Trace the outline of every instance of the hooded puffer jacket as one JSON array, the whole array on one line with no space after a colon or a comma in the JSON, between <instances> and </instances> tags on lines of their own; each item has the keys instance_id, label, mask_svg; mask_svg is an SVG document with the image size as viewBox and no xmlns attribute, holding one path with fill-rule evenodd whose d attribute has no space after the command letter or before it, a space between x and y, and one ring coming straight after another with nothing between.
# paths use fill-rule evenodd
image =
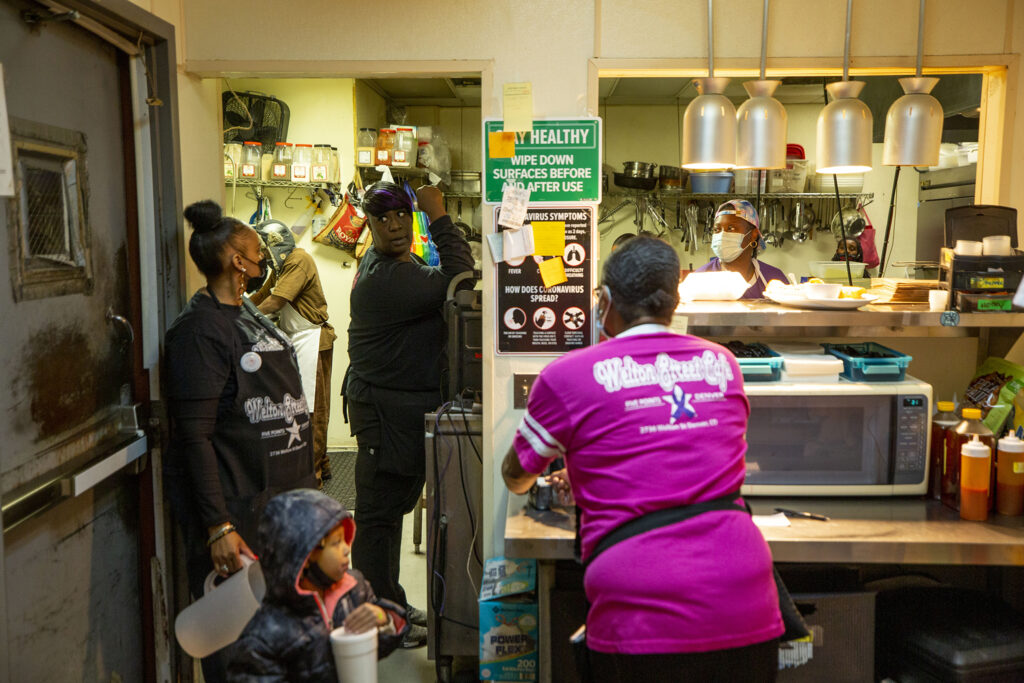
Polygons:
<instances>
[{"instance_id":1,"label":"hooded puffer jacket","mask_svg":"<svg viewBox=\"0 0 1024 683\"><path fill-rule=\"evenodd\" d=\"M260 560L267 589L262 605L231 648L227 679L232 682L283 682L336 683L337 677L329 639L329 632L342 624L346 615L364 602L376 604L387 611L395 626L394 632L378 635L378 657L384 657L397 647L408 628L404 610L390 601L377 598L369 584L358 571L350 569L344 578L325 592L324 598L299 586L300 573L309 555L324 537L339 524L344 525L346 542L350 545L356 528L351 514L337 501L315 490L301 489L280 494L267 503L259 525L259 536L264 552Z\"/></svg>"}]
</instances>

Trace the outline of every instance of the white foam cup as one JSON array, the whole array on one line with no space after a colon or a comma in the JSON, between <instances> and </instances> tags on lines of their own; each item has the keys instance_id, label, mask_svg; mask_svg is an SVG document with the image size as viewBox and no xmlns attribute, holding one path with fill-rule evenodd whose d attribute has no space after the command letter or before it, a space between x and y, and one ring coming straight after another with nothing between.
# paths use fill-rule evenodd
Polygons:
<instances>
[{"instance_id":1,"label":"white foam cup","mask_svg":"<svg viewBox=\"0 0 1024 683\"><path fill-rule=\"evenodd\" d=\"M330 635L330 641L339 683L377 683L377 654L378 634L377 629L372 628L362 633L355 634L347 633L343 626L333 630Z\"/></svg>"},{"instance_id":2,"label":"white foam cup","mask_svg":"<svg viewBox=\"0 0 1024 683\"><path fill-rule=\"evenodd\" d=\"M192 658L203 658L236 641L257 610L266 592L265 582L259 563L242 555L243 568L215 586L216 572L211 572L206 579L204 595L180 612L175 621L175 634L180 645Z\"/></svg>"},{"instance_id":3,"label":"white foam cup","mask_svg":"<svg viewBox=\"0 0 1024 683\"><path fill-rule=\"evenodd\" d=\"M1009 235L991 235L983 238L983 255L1004 256L1012 255L1011 239Z\"/></svg>"},{"instance_id":4,"label":"white foam cup","mask_svg":"<svg viewBox=\"0 0 1024 683\"><path fill-rule=\"evenodd\" d=\"M954 253L957 255L970 256L979 256L983 255L983 243L979 241L967 240L956 240L954 248Z\"/></svg>"},{"instance_id":5,"label":"white foam cup","mask_svg":"<svg viewBox=\"0 0 1024 683\"><path fill-rule=\"evenodd\" d=\"M929 299L929 310L938 312L946 309L949 298L949 291L944 289L934 289L928 291Z\"/></svg>"}]
</instances>

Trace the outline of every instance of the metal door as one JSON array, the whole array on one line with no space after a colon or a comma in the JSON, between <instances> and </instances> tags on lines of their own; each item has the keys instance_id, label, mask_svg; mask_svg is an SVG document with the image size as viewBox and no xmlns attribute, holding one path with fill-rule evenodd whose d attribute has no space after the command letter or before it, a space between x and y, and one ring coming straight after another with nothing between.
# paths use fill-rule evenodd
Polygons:
<instances>
[{"instance_id":1,"label":"metal door","mask_svg":"<svg viewBox=\"0 0 1024 683\"><path fill-rule=\"evenodd\" d=\"M139 257L126 243L132 192L126 186L122 117L123 61L113 46L68 21L32 21L24 6L0 1L0 53L14 153L15 198L0 200L0 233L8 237L8 249L0 249L0 301L2 305L0 377L0 498L4 503L5 532L0 550L8 672L11 681L141 681L144 677L139 571L139 496L133 475L118 466L145 452L145 441L132 422L133 333L128 323L132 293L129 263Z\"/></svg>"}]
</instances>

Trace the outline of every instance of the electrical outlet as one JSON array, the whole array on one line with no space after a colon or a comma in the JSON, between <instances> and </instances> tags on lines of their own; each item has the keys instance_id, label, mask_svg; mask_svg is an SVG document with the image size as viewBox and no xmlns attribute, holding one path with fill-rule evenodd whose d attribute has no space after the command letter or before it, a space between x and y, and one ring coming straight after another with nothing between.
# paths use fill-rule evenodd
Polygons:
<instances>
[{"instance_id":1,"label":"electrical outlet","mask_svg":"<svg viewBox=\"0 0 1024 683\"><path fill-rule=\"evenodd\" d=\"M513 404L513 409L526 409L528 396L533 383L536 379L538 375L534 374L514 374L514 381L513 385L514 389Z\"/></svg>"}]
</instances>

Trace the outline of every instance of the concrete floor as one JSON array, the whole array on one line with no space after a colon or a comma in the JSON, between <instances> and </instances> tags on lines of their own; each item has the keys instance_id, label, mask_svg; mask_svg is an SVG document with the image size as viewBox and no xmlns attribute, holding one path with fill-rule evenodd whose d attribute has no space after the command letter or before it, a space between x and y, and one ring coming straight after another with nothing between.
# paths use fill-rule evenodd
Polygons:
<instances>
[{"instance_id":1,"label":"concrete floor","mask_svg":"<svg viewBox=\"0 0 1024 683\"><path fill-rule=\"evenodd\" d=\"M432 683L436 680L434 662L427 659L428 647L424 647L408 650L398 649L379 663L378 676L378 683ZM426 555L415 554L413 542L413 512L404 519L403 530L403 546L400 575L400 579L410 603L420 609L427 611L427 582ZM424 529L422 551L426 546L426 530Z\"/></svg>"}]
</instances>

